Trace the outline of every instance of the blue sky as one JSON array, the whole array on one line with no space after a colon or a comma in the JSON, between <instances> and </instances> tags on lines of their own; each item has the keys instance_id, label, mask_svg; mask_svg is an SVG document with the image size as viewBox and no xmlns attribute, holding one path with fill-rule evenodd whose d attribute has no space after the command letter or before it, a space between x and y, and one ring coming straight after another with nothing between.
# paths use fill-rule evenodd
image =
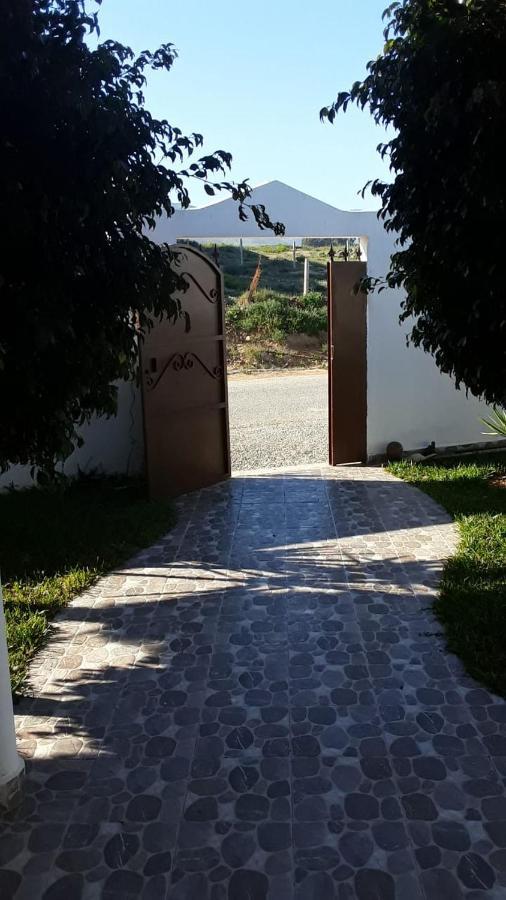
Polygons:
<instances>
[{"instance_id":1,"label":"blue sky","mask_svg":"<svg viewBox=\"0 0 506 900\"><path fill-rule=\"evenodd\" d=\"M382 12L388 0L316 0L311 4L288 0L220 0L185 3L168 0L104 0L100 12L101 39L114 38L138 50L155 48L162 42L173 42L181 54L171 73L154 73L146 91L147 105L155 116L165 118L187 131L199 131L205 136L205 151L221 148L232 152L234 159L232 174L237 181L247 176L253 185L276 178L343 209L375 208L376 201L368 195L364 200L356 194L369 178L389 176L375 149L385 133L374 125L369 113L351 109L331 126L319 122L319 109L365 74L366 63L380 52L382 45ZM207 199L197 184L191 198L198 206Z\"/></svg>"}]
</instances>

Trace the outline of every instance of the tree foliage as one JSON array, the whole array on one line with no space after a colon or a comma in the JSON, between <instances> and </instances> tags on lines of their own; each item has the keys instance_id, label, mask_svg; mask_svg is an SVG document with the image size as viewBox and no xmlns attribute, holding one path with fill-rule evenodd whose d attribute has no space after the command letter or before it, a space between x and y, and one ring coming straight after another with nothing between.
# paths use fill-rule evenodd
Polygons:
<instances>
[{"instance_id":1,"label":"tree foliage","mask_svg":"<svg viewBox=\"0 0 506 900\"><path fill-rule=\"evenodd\" d=\"M225 191L236 201L241 219L253 214L259 226L283 233L282 225L271 222L264 207L250 204L251 189L247 181L236 183L225 180L232 156L223 150L199 156L204 139L197 133L187 135L165 120L156 120L145 106L143 91L149 69L170 70L178 54L171 43L137 56L129 48L110 40L100 43L96 7L90 13L84 0L0 0L0 214L3 227L0 248L0 407L3 415L0 433L0 465L31 462L46 469L70 453L78 441L78 427L94 413L111 414L116 410L116 380L132 377L137 368L137 329L145 330L163 312L174 318L185 313L171 296L180 283L172 268L169 247L155 243L149 236L158 216L173 215L176 203L189 207L191 178L203 181L208 194Z\"/></svg>"},{"instance_id":2,"label":"tree foliage","mask_svg":"<svg viewBox=\"0 0 506 900\"><path fill-rule=\"evenodd\" d=\"M472 392L492 403L504 404L506 397L506 292L502 261L506 228L506 5L505 0L405 0L391 4L385 13L386 23L384 52L367 66L368 75L321 111L321 117L331 121L351 103L369 109L377 123L395 128L393 139L377 148L389 161L394 178L390 184L377 180L369 184L373 194L381 199L380 215L387 229L399 233L399 249L392 258L385 286L405 288L401 320L411 320L410 341L434 355L438 367ZM369 280L368 288L378 286Z\"/></svg>"}]
</instances>

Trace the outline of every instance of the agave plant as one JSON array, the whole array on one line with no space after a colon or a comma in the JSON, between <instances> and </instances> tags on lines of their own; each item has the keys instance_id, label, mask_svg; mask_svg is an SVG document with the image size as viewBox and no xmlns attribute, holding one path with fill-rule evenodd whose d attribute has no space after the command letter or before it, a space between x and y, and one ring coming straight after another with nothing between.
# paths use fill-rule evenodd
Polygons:
<instances>
[{"instance_id":1,"label":"agave plant","mask_svg":"<svg viewBox=\"0 0 506 900\"><path fill-rule=\"evenodd\" d=\"M482 422L492 430L484 434L502 435L506 437L506 409L499 409L494 406L493 412L489 418L483 418Z\"/></svg>"}]
</instances>

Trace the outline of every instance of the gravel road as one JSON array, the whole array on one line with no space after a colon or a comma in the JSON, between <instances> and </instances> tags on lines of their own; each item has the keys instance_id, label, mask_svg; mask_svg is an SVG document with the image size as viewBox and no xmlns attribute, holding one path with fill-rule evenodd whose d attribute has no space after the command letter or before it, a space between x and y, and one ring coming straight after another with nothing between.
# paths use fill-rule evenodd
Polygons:
<instances>
[{"instance_id":1,"label":"gravel road","mask_svg":"<svg viewBox=\"0 0 506 900\"><path fill-rule=\"evenodd\" d=\"M228 381L229 393L232 466L233 470L242 470L302 464L309 462L326 462L328 453L327 398L327 372L247 376L231 376Z\"/></svg>"}]
</instances>

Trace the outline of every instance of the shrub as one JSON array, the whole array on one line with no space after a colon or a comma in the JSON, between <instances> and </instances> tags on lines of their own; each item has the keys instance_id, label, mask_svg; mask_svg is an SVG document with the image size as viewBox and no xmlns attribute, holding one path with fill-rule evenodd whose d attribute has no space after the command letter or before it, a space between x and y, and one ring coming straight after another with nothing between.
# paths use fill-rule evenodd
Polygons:
<instances>
[{"instance_id":1,"label":"shrub","mask_svg":"<svg viewBox=\"0 0 506 900\"><path fill-rule=\"evenodd\" d=\"M136 56L131 49L111 40L100 43L96 4L80 0L13 0L2 3L2 26L0 30L0 220L10 225L3 230L0 246L0 305L2 312L0 347L0 469L14 463L32 463L53 474L56 460L65 459L82 440L78 429L95 414L114 415L117 404L117 380L134 378L138 371L138 339L163 313L173 320L184 315L184 301L175 300L174 291L183 286L172 265L174 254L148 236L158 216L173 216L176 202L186 209L190 203L189 185L196 177L210 196L225 190L238 204L238 212L243 221L250 209L260 227L272 227L279 236L285 231L280 223L271 223L263 206L252 206L249 182L220 181L231 165L231 154L222 150L200 156L203 139L198 133L186 135L165 120L156 120L144 105L143 90L149 70L170 72L178 54L170 43Z\"/></svg>"},{"instance_id":2,"label":"shrub","mask_svg":"<svg viewBox=\"0 0 506 900\"><path fill-rule=\"evenodd\" d=\"M325 309L325 313L326 315L327 297L322 292L314 291L310 291L304 296L297 298L298 302L307 309Z\"/></svg>"},{"instance_id":3,"label":"shrub","mask_svg":"<svg viewBox=\"0 0 506 900\"><path fill-rule=\"evenodd\" d=\"M383 52L368 64L364 81L356 81L350 91L341 91L333 104L320 113L331 121L352 104L370 111L376 124L388 130L389 141L379 145L380 156L389 162L390 174L385 180L375 179L371 184L372 193L381 203L379 216L388 231L396 232L400 240L384 279L367 278L365 287L404 288L401 320L408 323L411 342L433 356L439 369L474 395L500 407L506 406L506 296L503 267L506 182L506 2L499 0L404 0L389 4Z\"/></svg>"},{"instance_id":4,"label":"shrub","mask_svg":"<svg viewBox=\"0 0 506 900\"><path fill-rule=\"evenodd\" d=\"M253 335L278 341L290 334L301 334L316 335L327 329L327 315L326 302L317 291L305 296L292 298L263 289L256 292L256 300L246 307L236 303L228 307L226 313L227 326L237 336Z\"/></svg>"}]
</instances>

